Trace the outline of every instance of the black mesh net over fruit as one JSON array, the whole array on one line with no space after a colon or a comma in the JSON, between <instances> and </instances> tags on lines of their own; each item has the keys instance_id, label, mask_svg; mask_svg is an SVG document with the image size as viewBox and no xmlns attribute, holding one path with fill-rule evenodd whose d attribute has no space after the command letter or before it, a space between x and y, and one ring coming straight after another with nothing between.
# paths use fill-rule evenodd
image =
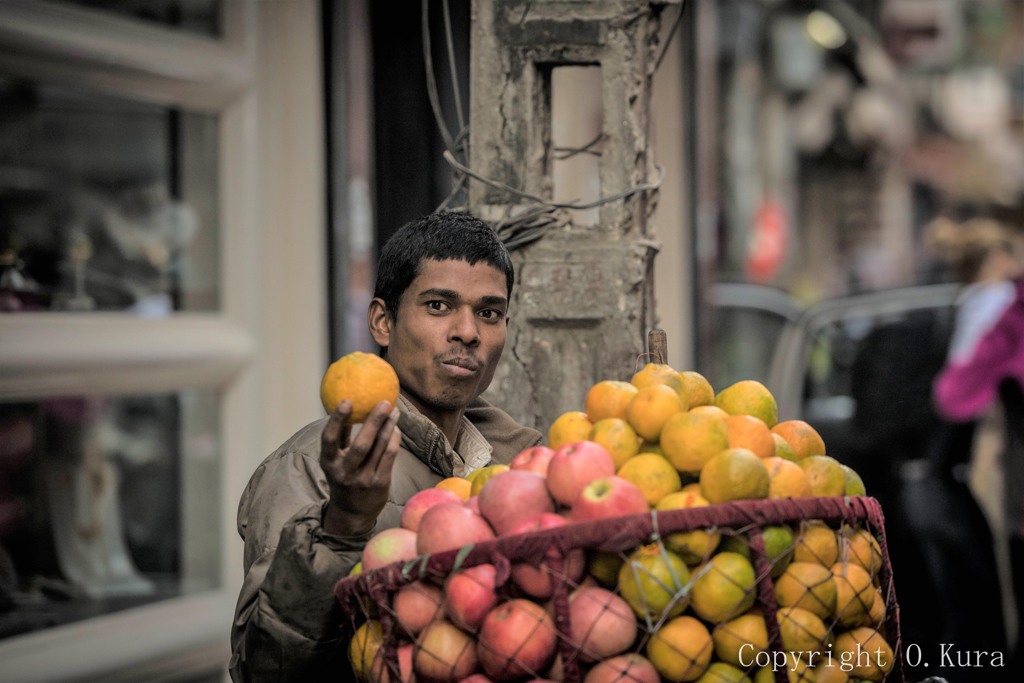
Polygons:
<instances>
[{"instance_id":1,"label":"black mesh net over fruit","mask_svg":"<svg viewBox=\"0 0 1024 683\"><path fill-rule=\"evenodd\" d=\"M833 667L850 677L876 681L904 681L898 610L880 506L869 496L742 501L578 523L506 537L383 567L338 581L334 592L345 613L344 631L352 637L349 654L357 679L368 681L469 681L550 679L574 682L589 680L646 681L653 670L657 680L747 681L807 681Z\"/></svg>"}]
</instances>

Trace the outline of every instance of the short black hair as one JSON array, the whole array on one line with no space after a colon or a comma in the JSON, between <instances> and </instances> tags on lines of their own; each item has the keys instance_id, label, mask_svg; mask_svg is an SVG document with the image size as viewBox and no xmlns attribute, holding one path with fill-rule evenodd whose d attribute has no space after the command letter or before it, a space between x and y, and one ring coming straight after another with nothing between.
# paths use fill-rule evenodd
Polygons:
<instances>
[{"instance_id":1,"label":"short black hair","mask_svg":"<svg viewBox=\"0 0 1024 683\"><path fill-rule=\"evenodd\" d=\"M514 281L514 268L508 251L492 227L486 222L466 212L456 211L441 211L420 217L405 224L387 240L380 252L378 260L374 297L382 299L392 320L396 318L401 296L420 272L421 264L424 259L447 260L463 260L472 265L482 261L505 273L507 294L510 299Z\"/></svg>"}]
</instances>

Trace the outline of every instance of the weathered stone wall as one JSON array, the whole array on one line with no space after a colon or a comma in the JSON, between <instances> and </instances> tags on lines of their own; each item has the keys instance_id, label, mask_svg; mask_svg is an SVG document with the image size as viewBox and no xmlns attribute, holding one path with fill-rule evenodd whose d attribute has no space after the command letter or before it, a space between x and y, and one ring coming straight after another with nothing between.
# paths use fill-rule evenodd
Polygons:
<instances>
[{"instance_id":1,"label":"weathered stone wall","mask_svg":"<svg viewBox=\"0 0 1024 683\"><path fill-rule=\"evenodd\" d=\"M551 197L553 152L551 148L550 81L552 67L570 65L599 65L602 76L603 141L599 169L601 197L628 195L600 205L597 226L565 225L547 232L543 238L513 252L517 271L517 287L513 297L509 339L504 358L487 395L519 419L544 431L562 411L582 409L586 390L599 379L628 379L643 358L647 334L653 323L653 260L658 248L649 222L657 190L630 191L658 183L658 173L649 153L650 90L657 48L660 3L637 0L589 0L576 1L474 0L471 58L470 169L492 183L470 180L469 209L490 220L514 215L538 203L496 186L502 184L539 197Z\"/></svg>"}]
</instances>

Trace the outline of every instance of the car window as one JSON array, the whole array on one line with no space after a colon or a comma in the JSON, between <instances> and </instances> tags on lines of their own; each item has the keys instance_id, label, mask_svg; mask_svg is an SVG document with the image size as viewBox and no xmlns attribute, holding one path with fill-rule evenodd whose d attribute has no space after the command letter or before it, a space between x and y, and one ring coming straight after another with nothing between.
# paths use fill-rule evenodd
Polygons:
<instances>
[{"instance_id":1,"label":"car window","mask_svg":"<svg viewBox=\"0 0 1024 683\"><path fill-rule=\"evenodd\" d=\"M955 315L956 286L932 285L849 297L825 302L807 311L799 321L788 326L780 337L769 380L779 401L781 419L798 418L808 421L821 433L830 455L870 474L877 464L881 477L900 462L925 457L931 433L935 431L938 420L931 403L931 384L945 361Z\"/></svg>"},{"instance_id":2,"label":"car window","mask_svg":"<svg viewBox=\"0 0 1024 683\"><path fill-rule=\"evenodd\" d=\"M707 377L717 391L743 379L754 379L767 384L776 347L784 330L800 318L801 310L789 294L777 289L740 283L717 283L713 290L711 341L709 348L710 366Z\"/></svg>"}]
</instances>

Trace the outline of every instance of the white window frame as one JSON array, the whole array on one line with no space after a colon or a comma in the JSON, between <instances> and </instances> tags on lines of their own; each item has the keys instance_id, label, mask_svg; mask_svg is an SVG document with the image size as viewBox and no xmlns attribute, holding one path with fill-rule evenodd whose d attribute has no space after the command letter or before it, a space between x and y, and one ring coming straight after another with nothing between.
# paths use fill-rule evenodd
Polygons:
<instances>
[{"instance_id":1,"label":"white window frame","mask_svg":"<svg viewBox=\"0 0 1024 683\"><path fill-rule=\"evenodd\" d=\"M128 314L35 312L0 315L0 400L40 399L60 393L154 393L197 388L217 389L221 396L222 513L216 521L223 535L221 588L0 641L0 668L10 681L171 679L225 669L232 613L241 581L241 544L235 528L235 506L249 476L260 460L296 429L322 415L316 390L327 358L324 155L319 0L291 0L286 3L227 0L223 37L214 39L48 0L0 0L0 70L33 80L79 87L219 116L220 310L210 314L178 313L163 319L142 319Z\"/></svg>"}]
</instances>

